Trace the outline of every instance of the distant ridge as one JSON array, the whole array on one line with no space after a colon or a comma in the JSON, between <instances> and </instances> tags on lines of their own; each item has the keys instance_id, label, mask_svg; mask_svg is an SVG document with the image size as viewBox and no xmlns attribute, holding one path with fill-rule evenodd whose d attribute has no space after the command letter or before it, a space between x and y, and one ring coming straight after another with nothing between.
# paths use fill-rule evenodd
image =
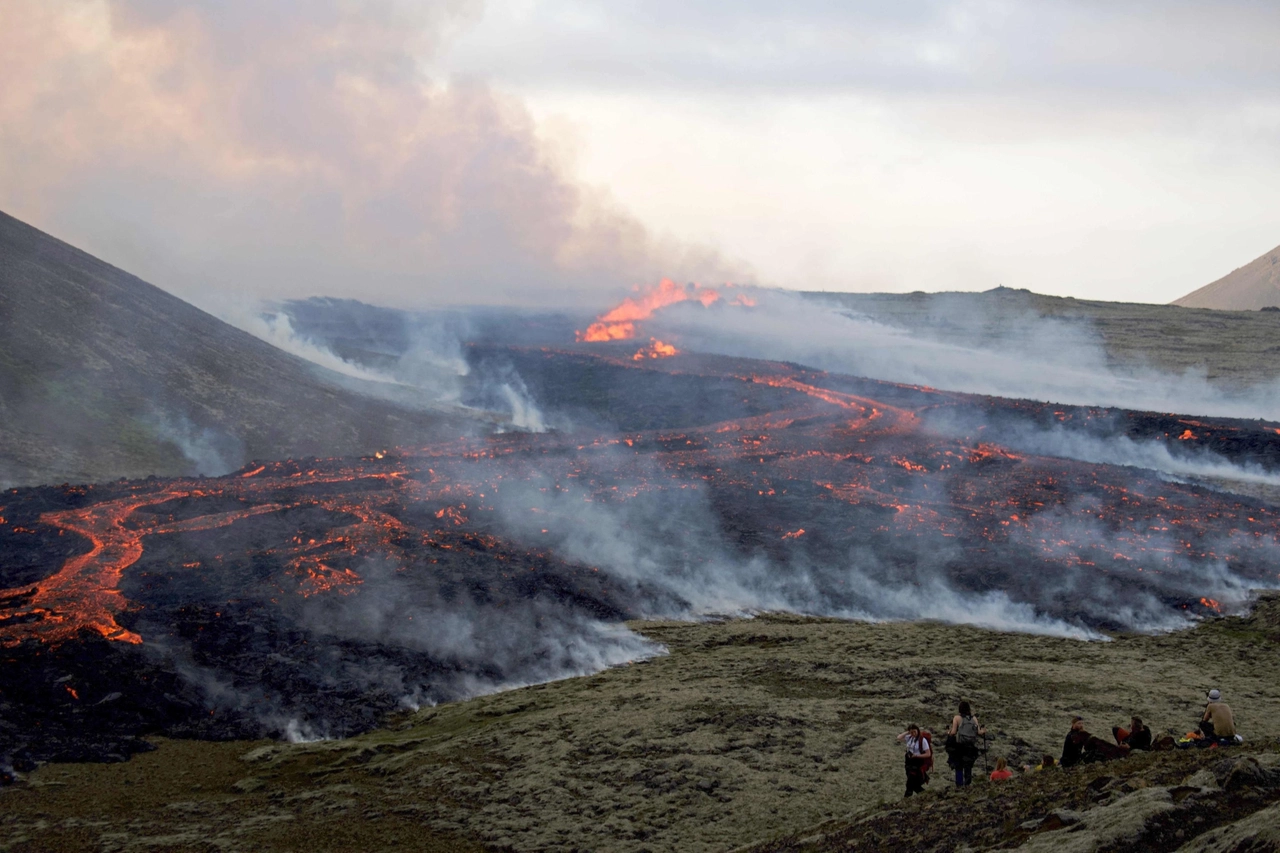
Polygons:
<instances>
[{"instance_id":1,"label":"distant ridge","mask_svg":"<svg viewBox=\"0 0 1280 853\"><path fill-rule=\"evenodd\" d=\"M1280 306L1280 245L1246 265L1211 283L1175 300L1171 304L1184 307L1217 309L1222 310L1258 310L1262 308Z\"/></svg>"},{"instance_id":2,"label":"distant ridge","mask_svg":"<svg viewBox=\"0 0 1280 853\"><path fill-rule=\"evenodd\" d=\"M338 386L335 375L280 350L131 275L0 212L0 486L99 481L126 477L225 473L253 459L360 454L395 445L421 442L467 429L461 418L403 408Z\"/></svg>"}]
</instances>

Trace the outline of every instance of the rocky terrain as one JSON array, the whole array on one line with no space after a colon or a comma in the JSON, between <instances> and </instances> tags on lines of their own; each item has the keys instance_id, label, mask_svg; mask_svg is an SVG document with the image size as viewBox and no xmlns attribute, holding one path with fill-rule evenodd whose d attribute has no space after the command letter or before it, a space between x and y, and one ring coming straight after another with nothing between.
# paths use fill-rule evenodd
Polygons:
<instances>
[{"instance_id":1,"label":"rocky terrain","mask_svg":"<svg viewBox=\"0 0 1280 853\"><path fill-rule=\"evenodd\" d=\"M1280 743L1280 599L1269 597L1247 618L1212 618L1191 631L1089 642L924 623L856 623L766 614L751 620L632 624L667 648L667 655L582 678L526 687L392 718L384 728L352 739L305 744L160 741L156 750L120 764L45 765L0 792L0 850L679 850L976 850L1024 846L1032 850L1274 850ZM1059 749L1071 714L1081 714L1096 734L1139 713L1159 732L1182 733L1194 724L1209 686L1222 688L1247 741L1241 748L1158 753L951 791L940 767L923 797L902 804L902 756L893 736L911 721L940 731L959 697L969 698L992 735L985 765L1004 755L1016 766Z\"/></svg>"}]
</instances>

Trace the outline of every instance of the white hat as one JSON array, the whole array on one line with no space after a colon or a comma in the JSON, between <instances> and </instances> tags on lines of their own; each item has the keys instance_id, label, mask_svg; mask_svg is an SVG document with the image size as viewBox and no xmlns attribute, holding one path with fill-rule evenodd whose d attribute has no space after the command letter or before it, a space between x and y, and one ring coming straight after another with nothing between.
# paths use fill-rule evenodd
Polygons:
<instances>
[{"instance_id":1,"label":"white hat","mask_svg":"<svg viewBox=\"0 0 1280 853\"><path fill-rule=\"evenodd\" d=\"M1209 690L1208 699L1215 702L1221 699L1221 692L1216 688Z\"/></svg>"}]
</instances>

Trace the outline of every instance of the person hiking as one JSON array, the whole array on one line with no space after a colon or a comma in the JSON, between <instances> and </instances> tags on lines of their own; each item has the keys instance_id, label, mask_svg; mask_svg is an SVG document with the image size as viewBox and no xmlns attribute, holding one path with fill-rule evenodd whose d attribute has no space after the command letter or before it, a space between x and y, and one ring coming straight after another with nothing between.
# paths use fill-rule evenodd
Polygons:
<instances>
[{"instance_id":1,"label":"person hiking","mask_svg":"<svg viewBox=\"0 0 1280 853\"><path fill-rule=\"evenodd\" d=\"M1216 688L1209 691L1207 697L1208 701L1198 727L1207 739L1234 740L1237 734L1231 709L1222 699L1220 690Z\"/></svg>"},{"instance_id":2,"label":"person hiking","mask_svg":"<svg viewBox=\"0 0 1280 853\"><path fill-rule=\"evenodd\" d=\"M979 738L985 736L986 731L973 713L969 702L962 700L948 730L948 762L955 772L956 786L963 786L971 784L973 766L979 754Z\"/></svg>"},{"instance_id":3,"label":"person hiking","mask_svg":"<svg viewBox=\"0 0 1280 853\"><path fill-rule=\"evenodd\" d=\"M923 732L918 725L911 723L905 731L897 736L897 740L906 746L905 762L906 778L905 798L924 791L923 786L928 781L927 772L932 763L932 748L931 739L927 732Z\"/></svg>"},{"instance_id":4,"label":"person hiking","mask_svg":"<svg viewBox=\"0 0 1280 853\"><path fill-rule=\"evenodd\" d=\"M1128 729L1117 726L1112 729L1116 744L1127 746L1132 750L1150 750L1152 746L1152 733L1138 716L1132 716Z\"/></svg>"},{"instance_id":5,"label":"person hiking","mask_svg":"<svg viewBox=\"0 0 1280 853\"><path fill-rule=\"evenodd\" d=\"M1003 757L998 757L996 761L996 767L989 775L989 781L1004 781L1012 778L1014 772L1008 768L1006 759Z\"/></svg>"}]
</instances>

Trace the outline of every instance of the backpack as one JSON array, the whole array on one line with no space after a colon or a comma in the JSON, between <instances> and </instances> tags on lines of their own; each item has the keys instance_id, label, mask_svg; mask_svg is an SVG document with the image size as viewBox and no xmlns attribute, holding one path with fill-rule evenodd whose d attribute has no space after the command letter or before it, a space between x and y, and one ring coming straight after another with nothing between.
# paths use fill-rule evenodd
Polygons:
<instances>
[{"instance_id":1,"label":"backpack","mask_svg":"<svg viewBox=\"0 0 1280 853\"><path fill-rule=\"evenodd\" d=\"M958 744L964 746L972 746L977 744L978 738L978 726L974 716L963 716L957 729L956 739Z\"/></svg>"}]
</instances>

